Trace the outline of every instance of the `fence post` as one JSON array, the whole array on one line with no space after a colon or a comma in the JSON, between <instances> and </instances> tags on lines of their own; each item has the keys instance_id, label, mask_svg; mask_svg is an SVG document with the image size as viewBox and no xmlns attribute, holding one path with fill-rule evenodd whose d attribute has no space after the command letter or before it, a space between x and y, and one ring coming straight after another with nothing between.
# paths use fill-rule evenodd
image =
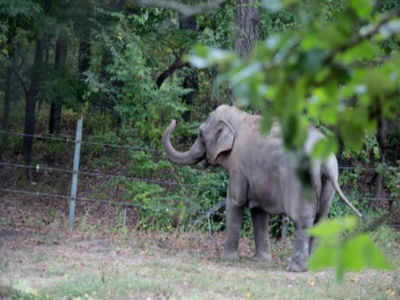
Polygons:
<instances>
[{"instance_id":1,"label":"fence post","mask_svg":"<svg viewBox=\"0 0 400 300\"><path fill-rule=\"evenodd\" d=\"M123 216L123 222L122 226L123 224L123 229L126 229L127 211L127 208L124 204L123 208L123 212L122 210Z\"/></svg>"},{"instance_id":2,"label":"fence post","mask_svg":"<svg viewBox=\"0 0 400 300\"><path fill-rule=\"evenodd\" d=\"M73 228L75 213L75 205L77 192L78 178L79 167L80 157L80 152L82 136L82 122L83 120L82 115L77 124L75 142L74 156L73 167L72 180L71 189L71 193L69 205L69 229L72 230Z\"/></svg>"}]
</instances>

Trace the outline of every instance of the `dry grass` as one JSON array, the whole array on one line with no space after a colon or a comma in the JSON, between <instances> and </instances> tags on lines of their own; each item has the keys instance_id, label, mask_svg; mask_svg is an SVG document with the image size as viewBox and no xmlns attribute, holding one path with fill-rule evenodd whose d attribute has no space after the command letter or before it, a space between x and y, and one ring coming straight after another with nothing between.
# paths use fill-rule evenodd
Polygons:
<instances>
[{"instance_id":1,"label":"dry grass","mask_svg":"<svg viewBox=\"0 0 400 300\"><path fill-rule=\"evenodd\" d=\"M66 230L67 223L65 209L62 205L51 207L49 202L42 201L40 206L28 201L21 202L10 198L0 203L0 299L205 299L400 299L400 235L385 227L372 235L374 239L397 269L391 272L369 271L346 274L344 284L337 284L333 269L316 273L308 272L299 274L286 272L283 263L291 252L290 240L273 241L273 261L269 266L251 261L254 244L249 238L241 239L240 247L241 261L234 263L225 262L220 258L224 237L223 233L215 234L211 237L203 233L148 233L122 228L109 217L115 208L102 214L96 209L81 211L73 233Z\"/></svg>"},{"instance_id":2,"label":"dry grass","mask_svg":"<svg viewBox=\"0 0 400 300\"><path fill-rule=\"evenodd\" d=\"M246 238L242 241L241 250L244 257L239 263L228 263L219 258L222 237L218 235L211 238L201 234L148 234L132 232L107 237L103 236L89 239L80 233L70 234L58 231L56 238L50 233L29 235L20 234L4 236L0 255L0 294L11 299L99 299L395 299L400 296L400 273L398 269L391 272L369 271L358 274L347 274L343 284L336 283L333 270L314 273L309 272L297 274L284 271L279 255L287 246L288 241L280 241L274 245L275 260L269 267L249 260L247 251L251 246Z\"/></svg>"}]
</instances>

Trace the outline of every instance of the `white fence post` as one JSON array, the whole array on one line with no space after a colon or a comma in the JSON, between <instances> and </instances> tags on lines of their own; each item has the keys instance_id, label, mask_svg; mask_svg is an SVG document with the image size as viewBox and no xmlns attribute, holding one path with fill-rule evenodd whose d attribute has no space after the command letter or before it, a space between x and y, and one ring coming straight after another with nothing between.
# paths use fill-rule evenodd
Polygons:
<instances>
[{"instance_id":1,"label":"white fence post","mask_svg":"<svg viewBox=\"0 0 400 300\"><path fill-rule=\"evenodd\" d=\"M73 166L72 180L71 189L71 193L69 205L69 229L72 230L73 228L75 213L75 205L77 192L78 180L79 167L80 159L80 152L82 136L82 125L83 119L81 115L81 117L77 123L75 143L74 157Z\"/></svg>"}]
</instances>

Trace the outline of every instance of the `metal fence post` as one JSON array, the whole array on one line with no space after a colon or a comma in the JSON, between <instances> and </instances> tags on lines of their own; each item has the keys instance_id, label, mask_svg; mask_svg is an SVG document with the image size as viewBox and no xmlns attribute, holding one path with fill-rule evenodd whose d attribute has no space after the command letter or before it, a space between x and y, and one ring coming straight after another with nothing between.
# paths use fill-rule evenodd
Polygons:
<instances>
[{"instance_id":1,"label":"metal fence post","mask_svg":"<svg viewBox=\"0 0 400 300\"><path fill-rule=\"evenodd\" d=\"M123 216L123 223L122 221L123 225L122 223L124 229L126 229L127 213L127 208L125 204L123 207L123 212L122 210Z\"/></svg>"},{"instance_id":2,"label":"metal fence post","mask_svg":"<svg viewBox=\"0 0 400 300\"><path fill-rule=\"evenodd\" d=\"M74 157L73 166L72 180L71 189L71 193L69 205L69 229L72 230L73 228L75 213L75 205L77 192L78 178L79 167L80 157L80 152L82 136L82 125L83 119L81 115L81 117L77 123L75 143Z\"/></svg>"}]
</instances>

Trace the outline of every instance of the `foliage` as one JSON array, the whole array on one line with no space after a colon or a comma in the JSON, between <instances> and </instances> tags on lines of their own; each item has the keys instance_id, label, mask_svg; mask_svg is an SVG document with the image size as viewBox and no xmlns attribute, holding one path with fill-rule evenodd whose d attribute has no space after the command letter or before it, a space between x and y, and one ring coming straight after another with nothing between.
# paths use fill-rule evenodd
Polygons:
<instances>
[{"instance_id":1,"label":"foliage","mask_svg":"<svg viewBox=\"0 0 400 300\"><path fill-rule=\"evenodd\" d=\"M386 164L380 164L378 167L379 172L383 172L384 177L386 185L389 191L390 195L394 199L399 199L400 193L400 176L399 167L395 166L389 166Z\"/></svg>"},{"instance_id":2,"label":"foliage","mask_svg":"<svg viewBox=\"0 0 400 300\"><path fill-rule=\"evenodd\" d=\"M207 220L203 220L194 224L197 218L201 218L205 212L218 203L226 196L226 188L227 176L223 171L213 172L199 172L198 170L188 167L175 166L168 161L163 157L157 160L152 159L150 152L140 151L131 151L130 156L130 170L127 179L113 183L123 186L125 191L124 198L129 201L138 206L140 227L146 229L169 231L175 228L190 228L194 225L201 228L208 228ZM211 223L211 230L217 231L225 226L223 220L219 220ZM136 177L139 181L132 181L131 177ZM145 178L158 178L153 181Z\"/></svg>"},{"instance_id":3,"label":"foliage","mask_svg":"<svg viewBox=\"0 0 400 300\"><path fill-rule=\"evenodd\" d=\"M366 133L375 132L377 120L383 117L394 117L399 110L397 90L399 78L395 67L399 59L396 53L380 61L383 53L379 45L381 41L398 33L398 12L394 11L385 15L374 14L372 1L365 1L361 3L348 1L341 11L335 13L332 21L326 20L326 14L311 14L304 16L301 27L295 31L285 31L271 35L264 43L259 43L249 60L241 59L231 52L198 46L189 60L198 67L205 67L218 62L225 71L225 76L231 80L239 105L251 105L263 114L264 130L268 129L273 119L278 119L282 126L285 144L289 149L296 150L304 144L308 120L314 117L334 129L334 132L342 137L346 146L359 150ZM320 156L337 149L337 139L335 135L331 135L319 145L317 150ZM314 5L324 10L329 9L321 3L314 1ZM291 5L300 5L302 1L291 1Z\"/></svg>"},{"instance_id":4,"label":"foliage","mask_svg":"<svg viewBox=\"0 0 400 300\"><path fill-rule=\"evenodd\" d=\"M391 267L389 263L367 234L363 233L361 234L351 235L351 231L355 230L357 220L353 217L343 217L324 221L308 231L311 235L320 239L320 243L311 256L309 260L309 266L311 270L317 270L329 267L336 267L336 276L339 281L343 280L344 273L347 271L360 271L365 268L391 269ZM341 238L343 233L347 233L348 237L345 239Z\"/></svg>"},{"instance_id":5,"label":"foliage","mask_svg":"<svg viewBox=\"0 0 400 300\"><path fill-rule=\"evenodd\" d=\"M280 122L285 147L297 157L296 165L300 166L303 158L302 151L310 121L317 120L331 130L326 131L326 137L315 145L312 153L314 157L325 157L338 149L339 139L342 139L347 149L361 151L366 137L375 134L378 122L385 118L392 119L400 114L399 95L400 76L397 69L400 59L398 52L394 51L385 56L383 42L390 40L397 40L400 29L400 10L394 9L380 13L376 12L375 2L371 0L359 1L303 1L299 0L281 1L261 1L268 12L279 15L277 20L282 20L290 9L303 7L300 18L288 18L278 32L272 34L263 42L259 42L248 59L241 58L231 51L197 45L188 59L193 65L202 68L218 65L222 72L222 78L230 81L239 106L250 106L261 113L263 117L263 130L267 131L275 120ZM344 231L354 229L355 220L351 218L328 220L310 230L310 234L322 238L321 245L310 259L310 268L318 268L336 266L337 278L341 280L346 270L360 270L366 267L388 267L387 263L367 235L360 233L343 240L338 237ZM392 176L393 180L390 186L398 186L397 176ZM312 9L305 11L303 4ZM374 151L379 158L380 151Z\"/></svg>"},{"instance_id":6,"label":"foliage","mask_svg":"<svg viewBox=\"0 0 400 300\"><path fill-rule=\"evenodd\" d=\"M34 13L38 13L41 11L41 7L39 3L38 2L40 1L25 0L13 1L11 2L7 0L1 0L0 3L0 15L5 15L11 17L15 17L19 15L30 15Z\"/></svg>"},{"instance_id":7,"label":"foliage","mask_svg":"<svg viewBox=\"0 0 400 300\"><path fill-rule=\"evenodd\" d=\"M154 54L161 49L154 48L143 40L143 38L135 34L130 19L121 14L113 13L114 17L118 17L118 24L107 31L103 30L97 34L107 54L111 56L109 65L104 66L106 75L102 77L100 73L94 70L87 72L86 79L89 88L86 96L93 104L105 96L109 106L117 113L122 123L122 132L127 136L134 136L152 145L159 145L162 129L166 122L172 118L177 118L185 111L185 107L179 100L181 96L187 92L180 87L178 78L158 88L153 79L154 68L149 62L149 54Z\"/></svg>"}]
</instances>

